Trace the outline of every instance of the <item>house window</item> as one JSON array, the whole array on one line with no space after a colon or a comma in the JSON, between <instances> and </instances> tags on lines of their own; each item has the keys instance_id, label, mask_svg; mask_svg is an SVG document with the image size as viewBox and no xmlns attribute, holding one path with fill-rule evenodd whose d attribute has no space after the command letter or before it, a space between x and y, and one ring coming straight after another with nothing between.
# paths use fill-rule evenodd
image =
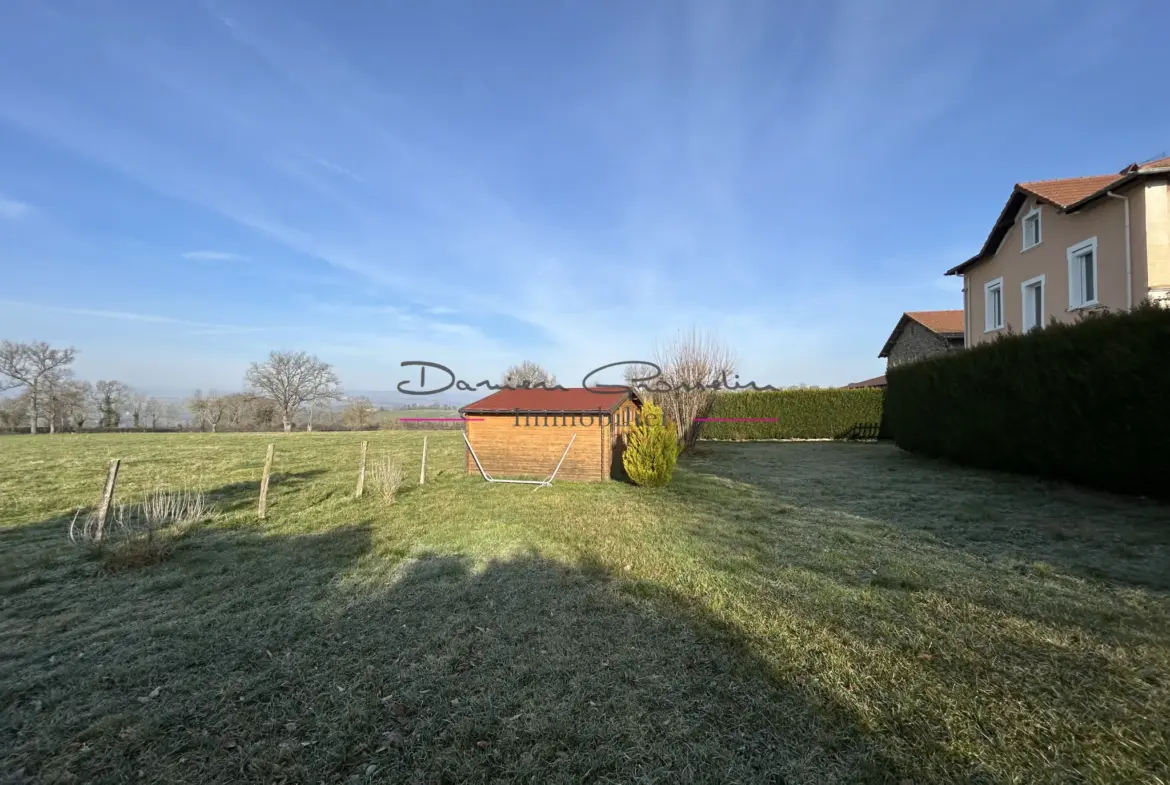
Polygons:
<instances>
[{"instance_id":1,"label":"house window","mask_svg":"<svg viewBox=\"0 0 1170 785\"><path fill-rule=\"evenodd\" d=\"M1072 247L1067 250L1069 283L1069 310L1095 305L1098 301L1097 237L1092 238Z\"/></svg>"},{"instance_id":2,"label":"house window","mask_svg":"<svg viewBox=\"0 0 1170 785\"><path fill-rule=\"evenodd\" d=\"M1041 243L1041 215L1040 208L1035 208L1024 217L1023 224L1023 242L1022 251L1025 251Z\"/></svg>"},{"instance_id":3,"label":"house window","mask_svg":"<svg viewBox=\"0 0 1170 785\"><path fill-rule=\"evenodd\" d=\"M1000 329L1004 326L1003 297L1003 278L998 278L985 285L985 331L991 331Z\"/></svg>"},{"instance_id":4,"label":"house window","mask_svg":"<svg viewBox=\"0 0 1170 785\"><path fill-rule=\"evenodd\" d=\"M1045 276L1041 275L1026 281L1021 286L1023 308L1022 321L1024 332L1044 326L1044 318Z\"/></svg>"}]
</instances>

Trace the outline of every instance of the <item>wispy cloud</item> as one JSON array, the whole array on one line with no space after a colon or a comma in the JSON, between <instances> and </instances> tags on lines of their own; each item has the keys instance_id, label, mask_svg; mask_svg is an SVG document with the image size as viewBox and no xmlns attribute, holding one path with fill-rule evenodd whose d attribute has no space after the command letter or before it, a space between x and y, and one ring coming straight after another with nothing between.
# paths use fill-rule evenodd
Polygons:
<instances>
[{"instance_id":1,"label":"wispy cloud","mask_svg":"<svg viewBox=\"0 0 1170 785\"><path fill-rule=\"evenodd\" d=\"M0 195L0 218L11 220L18 220L23 218L31 212L31 207L26 203Z\"/></svg>"},{"instance_id":2,"label":"wispy cloud","mask_svg":"<svg viewBox=\"0 0 1170 785\"><path fill-rule=\"evenodd\" d=\"M70 307L11 300L0 300L0 305L11 308L18 308L26 310L61 314L110 320L172 325L197 329L189 334L223 334L261 332L278 329L265 327L220 324L189 320L162 315L133 312Z\"/></svg>"},{"instance_id":3,"label":"wispy cloud","mask_svg":"<svg viewBox=\"0 0 1170 785\"><path fill-rule=\"evenodd\" d=\"M243 262L250 261L250 257L240 254L231 252L207 250L197 251L186 252L181 255L184 259L199 261L224 262L230 261Z\"/></svg>"},{"instance_id":4,"label":"wispy cloud","mask_svg":"<svg viewBox=\"0 0 1170 785\"><path fill-rule=\"evenodd\" d=\"M351 179L359 183L366 182L363 178L354 172L347 168L324 158L299 150L298 154L315 164L329 171Z\"/></svg>"}]
</instances>

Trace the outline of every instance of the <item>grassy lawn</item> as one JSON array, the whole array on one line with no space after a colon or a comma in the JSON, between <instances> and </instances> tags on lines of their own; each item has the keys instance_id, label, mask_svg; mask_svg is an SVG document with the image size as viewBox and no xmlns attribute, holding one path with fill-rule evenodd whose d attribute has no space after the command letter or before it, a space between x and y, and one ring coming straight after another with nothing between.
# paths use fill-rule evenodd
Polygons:
<instances>
[{"instance_id":1,"label":"grassy lawn","mask_svg":"<svg viewBox=\"0 0 1170 785\"><path fill-rule=\"evenodd\" d=\"M0 438L0 782L321 782L1170 783L1170 507L932 463L879 444L706 444L681 463L674 486L653 492L618 484L532 487L488 484L463 475L460 433L430 431L429 482L416 487L422 432L120 435ZM115 573L68 541L65 533L74 507L96 502L108 457L123 458L118 493L127 502L151 489L195 485L215 493L220 512L182 538L166 562ZM405 461L410 484L394 505L353 497L358 443ZM255 520L256 487L267 442L277 454L266 522Z\"/></svg>"}]
</instances>

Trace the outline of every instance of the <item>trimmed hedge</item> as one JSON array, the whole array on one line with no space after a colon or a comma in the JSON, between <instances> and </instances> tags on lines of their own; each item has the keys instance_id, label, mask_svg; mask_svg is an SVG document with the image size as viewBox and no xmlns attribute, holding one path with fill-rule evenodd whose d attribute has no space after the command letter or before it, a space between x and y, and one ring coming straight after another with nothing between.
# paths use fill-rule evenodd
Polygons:
<instances>
[{"instance_id":1,"label":"trimmed hedge","mask_svg":"<svg viewBox=\"0 0 1170 785\"><path fill-rule=\"evenodd\" d=\"M1132 311L1096 315L1073 324L1055 324L1025 335L1016 335L911 365L896 367L887 374L886 414L899 447L968 465L1044 476L1113 491L1170 498L1170 310L1145 304Z\"/></svg>"},{"instance_id":2,"label":"trimmed hedge","mask_svg":"<svg viewBox=\"0 0 1170 785\"><path fill-rule=\"evenodd\" d=\"M879 388L855 389L804 389L769 391L720 392L706 418L776 418L776 422L705 422L700 432L702 438L732 440L773 439L825 439L876 438L883 411L883 391Z\"/></svg>"}]
</instances>

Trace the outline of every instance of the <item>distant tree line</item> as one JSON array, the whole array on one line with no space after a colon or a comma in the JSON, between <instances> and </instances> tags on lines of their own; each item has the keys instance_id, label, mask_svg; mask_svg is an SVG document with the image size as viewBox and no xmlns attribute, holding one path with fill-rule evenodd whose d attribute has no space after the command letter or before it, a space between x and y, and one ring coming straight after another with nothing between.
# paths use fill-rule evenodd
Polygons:
<instances>
[{"instance_id":1,"label":"distant tree line","mask_svg":"<svg viewBox=\"0 0 1170 785\"><path fill-rule=\"evenodd\" d=\"M181 422L184 414L181 406L139 393L118 380L100 380L91 382L74 378L71 366L76 356L74 348L55 348L42 341L25 343L4 341L0 343L0 391L16 391L0 399L0 428L11 430L27 428L31 433L118 427L157 428Z\"/></svg>"},{"instance_id":2,"label":"distant tree line","mask_svg":"<svg viewBox=\"0 0 1170 785\"><path fill-rule=\"evenodd\" d=\"M390 409L376 405L367 396L346 397L331 365L303 351L272 351L264 361L251 363L245 374L245 391L222 394L197 390L183 402L145 395L119 380L86 381L75 378L72 366L78 352L72 347L56 348L43 341L27 342L0 341L0 394L0 420L0 431L48 432L119 429L189 429L215 432L314 429L364 429L398 426L398 418ZM409 409L451 409L449 404L421 403L402 407Z\"/></svg>"}]
</instances>

